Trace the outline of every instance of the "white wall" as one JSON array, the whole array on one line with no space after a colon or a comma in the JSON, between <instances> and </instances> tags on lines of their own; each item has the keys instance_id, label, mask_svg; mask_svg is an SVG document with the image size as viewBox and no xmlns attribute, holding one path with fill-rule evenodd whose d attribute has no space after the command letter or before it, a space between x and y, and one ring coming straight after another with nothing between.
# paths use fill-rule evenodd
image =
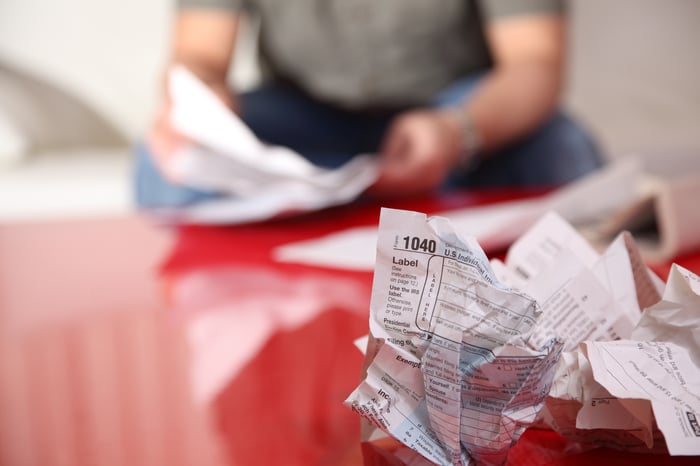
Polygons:
<instances>
[{"instance_id":1,"label":"white wall","mask_svg":"<svg viewBox=\"0 0 700 466\"><path fill-rule=\"evenodd\" d=\"M170 19L170 0L1 0L0 5L0 57L39 75L84 99L112 120L128 135L135 136L141 133L153 107L158 76L162 67L166 49Z\"/></svg>"},{"instance_id":2,"label":"white wall","mask_svg":"<svg viewBox=\"0 0 700 466\"><path fill-rule=\"evenodd\" d=\"M572 26L568 105L594 128L611 155L635 153L663 155L676 152L694 152L700 161L700 18L700 0L577 0L572 3Z\"/></svg>"},{"instance_id":3,"label":"white wall","mask_svg":"<svg viewBox=\"0 0 700 466\"><path fill-rule=\"evenodd\" d=\"M168 55L174 0L0 0L0 58L47 79L92 104L131 138L139 138L150 119L159 95L161 74ZM240 86L250 86L257 78L250 41L244 41L239 51L234 80Z\"/></svg>"}]
</instances>

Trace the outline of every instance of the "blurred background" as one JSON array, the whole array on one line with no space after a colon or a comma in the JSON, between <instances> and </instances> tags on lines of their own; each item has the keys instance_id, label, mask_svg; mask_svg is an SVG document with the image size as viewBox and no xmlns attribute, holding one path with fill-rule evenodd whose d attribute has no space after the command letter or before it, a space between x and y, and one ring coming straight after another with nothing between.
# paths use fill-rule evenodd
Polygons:
<instances>
[{"instance_id":1,"label":"blurred background","mask_svg":"<svg viewBox=\"0 0 700 466\"><path fill-rule=\"evenodd\" d=\"M161 74L167 59L174 0L1 0L0 5L0 221L41 219L122 213L132 210L130 179L130 150L147 129L159 96ZM595 133L610 160L635 153L661 166L677 158L700 157L700 41L700 3L696 0L571 0L570 58L565 106ZM239 45L232 77L234 85L244 88L253 86L259 77L255 61L255 27L249 27Z\"/></svg>"}]
</instances>

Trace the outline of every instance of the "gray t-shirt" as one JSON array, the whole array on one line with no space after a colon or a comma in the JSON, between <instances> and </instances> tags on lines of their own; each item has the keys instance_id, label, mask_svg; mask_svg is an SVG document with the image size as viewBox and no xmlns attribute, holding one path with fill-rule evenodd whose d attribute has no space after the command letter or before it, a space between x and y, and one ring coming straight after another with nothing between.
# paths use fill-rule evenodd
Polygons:
<instances>
[{"instance_id":1,"label":"gray t-shirt","mask_svg":"<svg viewBox=\"0 0 700 466\"><path fill-rule=\"evenodd\" d=\"M486 69L491 65L482 25L494 19L511 15L541 13L561 14L562 0L249 0L178 0L180 8L199 7L239 10L261 19L260 42L261 58L267 79L288 81L316 98L348 108L364 108L413 105L424 103L451 83L467 74Z\"/></svg>"}]
</instances>

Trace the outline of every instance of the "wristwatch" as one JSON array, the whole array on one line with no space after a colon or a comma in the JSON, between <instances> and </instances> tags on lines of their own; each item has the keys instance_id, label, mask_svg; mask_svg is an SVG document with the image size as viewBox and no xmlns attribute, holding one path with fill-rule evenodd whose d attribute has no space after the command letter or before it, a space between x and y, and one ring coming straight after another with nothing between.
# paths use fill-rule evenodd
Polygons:
<instances>
[{"instance_id":1,"label":"wristwatch","mask_svg":"<svg viewBox=\"0 0 700 466\"><path fill-rule=\"evenodd\" d=\"M455 120L458 124L461 137L461 142L462 152L457 165L460 168L469 168L474 160L474 155L481 149L481 139L477 129L471 117L464 108L458 107L452 110Z\"/></svg>"}]
</instances>

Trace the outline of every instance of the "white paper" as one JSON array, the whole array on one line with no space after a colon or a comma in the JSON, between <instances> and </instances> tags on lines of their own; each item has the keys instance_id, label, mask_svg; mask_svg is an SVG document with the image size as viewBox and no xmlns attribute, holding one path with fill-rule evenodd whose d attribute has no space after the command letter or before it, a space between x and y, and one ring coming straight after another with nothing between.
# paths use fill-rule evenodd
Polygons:
<instances>
[{"instance_id":1,"label":"white paper","mask_svg":"<svg viewBox=\"0 0 700 466\"><path fill-rule=\"evenodd\" d=\"M286 262L299 262L317 266L333 268L337 266L339 260L343 262L343 269L363 271L370 270L374 267L376 251L377 226L369 227L356 227L311 240L291 243L273 249L273 256L277 261Z\"/></svg>"},{"instance_id":2,"label":"white paper","mask_svg":"<svg viewBox=\"0 0 700 466\"><path fill-rule=\"evenodd\" d=\"M350 202L375 181L378 175L377 158L370 155L358 155L339 168L329 169L315 166L299 154L286 147L266 145L198 79L183 67L179 66L171 70L169 83L172 102L171 123L175 129L192 140L194 144L183 148L173 155L167 168L170 175L184 185L206 191L221 193L219 198L184 207L151 209L156 214L174 221L198 223L235 223L260 220L280 215L319 209L329 206Z\"/></svg>"},{"instance_id":3,"label":"white paper","mask_svg":"<svg viewBox=\"0 0 700 466\"><path fill-rule=\"evenodd\" d=\"M609 340L627 337L639 318L639 308L635 307L627 313L621 306L628 306L629 302L620 302L619 297L626 297L635 291L630 262L627 258L627 249L616 247L607 251L602 257L566 222L556 213L548 213L511 246L504 265L512 274L511 281L537 300L542 308L542 316L533 340L541 344L553 333L561 337L566 351L574 349L583 340ZM601 281L611 264L619 264L616 271L621 271L623 280L617 285L627 287L627 291L612 292L610 284Z\"/></svg>"},{"instance_id":4,"label":"white paper","mask_svg":"<svg viewBox=\"0 0 700 466\"><path fill-rule=\"evenodd\" d=\"M630 236L622 234L600 255L557 214L547 214L514 244L505 262L487 260L475 239L458 231L448 219L383 208L381 217L370 316L370 334L383 345L370 365L367 376L346 402L378 427L437 464L463 464L473 460L498 464L506 459L508 448L527 424L541 421L586 447L606 446L627 451L700 455L700 294L700 277L674 264L660 301L658 278L644 265ZM548 395L544 401L537 394Z\"/></svg>"},{"instance_id":5,"label":"white paper","mask_svg":"<svg viewBox=\"0 0 700 466\"><path fill-rule=\"evenodd\" d=\"M577 259L583 267L589 268L598 260L599 255L577 231L559 215L553 212L549 212L540 219L522 235L518 239L508 250L506 258L507 267L518 274L521 280L525 283L544 270L553 266L558 260L560 255L566 252Z\"/></svg>"},{"instance_id":6,"label":"white paper","mask_svg":"<svg viewBox=\"0 0 700 466\"><path fill-rule=\"evenodd\" d=\"M687 349L690 356L697 366L700 367L700 280L698 276L684 268L674 264L671 269L666 288L661 301L645 310L637 326L632 333L631 338L635 340L648 341L667 341L676 343Z\"/></svg>"},{"instance_id":7,"label":"white paper","mask_svg":"<svg viewBox=\"0 0 700 466\"><path fill-rule=\"evenodd\" d=\"M550 210L571 222L584 222L602 218L629 202L637 195L635 185L641 167L633 160L621 160L602 170L542 197L498 203L490 205L448 210L436 214L450 219L457 230L476 238L483 249L490 250L505 248L518 238ZM341 231L318 238L318 245L311 240L300 243L291 243L280 247L280 253L275 255L279 261L295 262L328 267L373 270L375 257L376 228L368 228L362 231L355 229L350 233ZM320 254L315 249L317 245L325 250L326 254Z\"/></svg>"},{"instance_id":8,"label":"white paper","mask_svg":"<svg viewBox=\"0 0 700 466\"><path fill-rule=\"evenodd\" d=\"M587 342L586 347L595 379L617 398L624 399L650 400L656 421L666 440L671 455L700 455L700 372L691 359L686 349L669 342L647 342L626 340L614 342Z\"/></svg>"},{"instance_id":9,"label":"white paper","mask_svg":"<svg viewBox=\"0 0 700 466\"><path fill-rule=\"evenodd\" d=\"M551 391L543 419L559 432L574 440L596 446L606 446L632 451L669 452L674 455L700 455L700 425L697 417L700 399L700 297L697 292L699 279L691 272L674 264L661 301L645 309L626 339L617 341L587 341L576 351L564 354L557 370L557 382ZM627 286L627 290L617 294L618 303L631 303L628 295L644 281L651 289L656 286L637 265L634 273L634 285L629 284L628 273L618 267L626 261L610 258L617 264L608 271L611 288ZM619 240L609 248L615 255L624 253ZM609 273L613 270L623 273L619 283Z\"/></svg>"},{"instance_id":10,"label":"white paper","mask_svg":"<svg viewBox=\"0 0 700 466\"><path fill-rule=\"evenodd\" d=\"M592 272L605 289L612 295L619 308L627 317L631 323L636 324L641 316L642 309L640 305L637 293L638 289L635 279L635 275L650 274L647 268L641 262L637 263L630 255L630 251L627 246L627 239L626 235L620 235L613 242L592 268ZM660 297L651 283L646 282L641 285L648 288L644 291L648 294L653 293L652 302L657 302Z\"/></svg>"},{"instance_id":11,"label":"white paper","mask_svg":"<svg viewBox=\"0 0 700 466\"><path fill-rule=\"evenodd\" d=\"M367 377L346 402L380 428L438 464L468 464L472 460L497 464L503 462L512 443L536 417L549 390L560 345L553 339L540 348L530 345L530 334L540 314L533 299L498 282L475 238L460 235L446 219L384 208L381 215L375 274L370 314L370 332L384 343L368 370Z\"/></svg>"}]
</instances>

